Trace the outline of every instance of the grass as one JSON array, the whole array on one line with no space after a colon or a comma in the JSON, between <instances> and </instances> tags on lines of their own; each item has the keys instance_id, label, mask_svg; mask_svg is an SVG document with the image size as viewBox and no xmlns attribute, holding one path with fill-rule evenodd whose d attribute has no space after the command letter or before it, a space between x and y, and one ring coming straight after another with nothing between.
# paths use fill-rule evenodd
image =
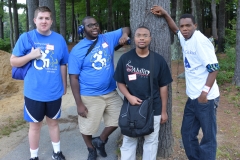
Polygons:
<instances>
[{"instance_id":1,"label":"grass","mask_svg":"<svg viewBox=\"0 0 240 160\"><path fill-rule=\"evenodd\" d=\"M4 136L8 136L13 132L15 132L22 129L26 123L23 119L24 118L17 118L15 121L13 118L9 117L7 121L9 122L7 124L0 127L0 138L2 138Z\"/></svg>"}]
</instances>

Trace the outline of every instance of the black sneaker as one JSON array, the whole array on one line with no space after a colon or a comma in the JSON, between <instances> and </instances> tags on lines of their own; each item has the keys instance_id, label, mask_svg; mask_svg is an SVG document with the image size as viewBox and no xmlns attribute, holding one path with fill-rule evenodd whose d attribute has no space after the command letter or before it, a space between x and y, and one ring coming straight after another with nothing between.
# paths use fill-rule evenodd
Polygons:
<instances>
[{"instance_id":1,"label":"black sneaker","mask_svg":"<svg viewBox=\"0 0 240 160\"><path fill-rule=\"evenodd\" d=\"M30 160L39 160L38 157L33 157L35 158L30 158Z\"/></svg>"},{"instance_id":2,"label":"black sneaker","mask_svg":"<svg viewBox=\"0 0 240 160\"><path fill-rule=\"evenodd\" d=\"M93 145L96 149L98 153L99 154L103 157L107 157L107 155L105 149L105 144L107 143L108 139L104 142L99 138L101 137L96 137L92 139L92 143Z\"/></svg>"},{"instance_id":3,"label":"black sneaker","mask_svg":"<svg viewBox=\"0 0 240 160\"><path fill-rule=\"evenodd\" d=\"M57 160L66 160L64 155L63 155L61 151L56 153L53 152L52 159Z\"/></svg>"},{"instance_id":4,"label":"black sneaker","mask_svg":"<svg viewBox=\"0 0 240 160\"><path fill-rule=\"evenodd\" d=\"M97 157L97 153L95 148L88 148L89 153L88 158L87 160L96 160Z\"/></svg>"}]
</instances>

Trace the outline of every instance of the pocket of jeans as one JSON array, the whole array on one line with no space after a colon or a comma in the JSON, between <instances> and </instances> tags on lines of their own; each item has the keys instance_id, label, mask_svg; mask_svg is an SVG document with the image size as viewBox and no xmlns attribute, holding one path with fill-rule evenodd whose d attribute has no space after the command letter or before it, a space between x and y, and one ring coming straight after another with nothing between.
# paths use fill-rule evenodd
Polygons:
<instances>
[{"instance_id":1,"label":"pocket of jeans","mask_svg":"<svg viewBox=\"0 0 240 160\"><path fill-rule=\"evenodd\" d=\"M209 101L205 102L207 103L202 103L197 100L199 99L196 99L197 103L200 105L204 105L205 106L209 104Z\"/></svg>"}]
</instances>

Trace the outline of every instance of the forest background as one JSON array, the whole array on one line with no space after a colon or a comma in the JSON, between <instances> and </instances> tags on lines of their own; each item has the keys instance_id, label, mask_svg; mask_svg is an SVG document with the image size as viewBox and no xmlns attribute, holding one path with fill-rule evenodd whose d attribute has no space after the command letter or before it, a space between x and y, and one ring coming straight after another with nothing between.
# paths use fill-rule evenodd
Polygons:
<instances>
[{"instance_id":1,"label":"forest background","mask_svg":"<svg viewBox=\"0 0 240 160\"><path fill-rule=\"evenodd\" d=\"M24 32L34 29L35 25L33 22L33 11L39 6L47 5L52 11L53 24L51 29L59 33L65 38L67 43L72 46L81 40L84 36L78 34L78 27L81 23L81 21L86 15L90 15L94 17L98 20L102 32L108 32L126 26L130 26L133 33L138 25L147 21L150 28L157 41L164 44L152 43L151 48L159 53L158 49L165 52L164 57L172 69L172 73L175 73L175 86L169 88L170 93L168 105L169 122L165 125L161 126L159 148L158 156L167 158L174 153L175 146L179 139L181 145L181 137L179 130L181 118L184 104L181 100L186 98L178 93L176 97L174 92L179 92L180 88L185 88L184 81L178 78L179 74L185 72L178 67L182 64L181 50L178 40L169 30L164 19L160 20L159 24L155 23L156 17L148 13L150 8L154 4L160 4L170 13L172 17L177 23L181 14L186 13L192 13L196 18L198 29L209 38L213 38L217 42L216 51L221 69L218 75L217 80L220 87L222 97L221 102L223 106L218 117L231 117L230 123L225 122L219 118L220 125L224 125L223 129L219 127L219 132L227 132L224 138L226 143L218 147L218 159L240 159L240 142L234 143L229 143L237 140L240 135L240 127L238 122L240 121L240 31L240 0L149 0L54 0L26 0L26 3L20 3L16 0L0 0L0 50L10 53L20 35ZM21 126L23 124L10 117L7 123L1 123L0 128L0 136L10 135L11 131L11 125L16 123ZM5 84L5 80L0 78L0 100L10 95L5 93L8 88ZM139 144L138 151L139 156L142 152L141 147L142 143ZM171 45L171 50L163 47ZM1 55L1 61L6 57ZM161 31L157 30L161 25ZM135 47L132 41L131 47ZM179 104L182 107L176 108ZM5 73L2 68L1 73ZM178 115L174 111L180 112ZM139 139L141 143L143 139ZM159 33L159 37L156 33Z\"/></svg>"}]
</instances>

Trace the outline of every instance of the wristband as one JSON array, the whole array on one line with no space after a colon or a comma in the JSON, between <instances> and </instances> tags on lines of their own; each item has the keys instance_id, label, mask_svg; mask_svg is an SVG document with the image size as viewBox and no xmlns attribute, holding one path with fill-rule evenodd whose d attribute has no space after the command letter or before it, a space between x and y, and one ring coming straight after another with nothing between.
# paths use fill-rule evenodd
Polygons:
<instances>
[{"instance_id":1,"label":"wristband","mask_svg":"<svg viewBox=\"0 0 240 160\"><path fill-rule=\"evenodd\" d=\"M204 92L209 93L210 89L210 87L206 85L205 85L202 90Z\"/></svg>"}]
</instances>

